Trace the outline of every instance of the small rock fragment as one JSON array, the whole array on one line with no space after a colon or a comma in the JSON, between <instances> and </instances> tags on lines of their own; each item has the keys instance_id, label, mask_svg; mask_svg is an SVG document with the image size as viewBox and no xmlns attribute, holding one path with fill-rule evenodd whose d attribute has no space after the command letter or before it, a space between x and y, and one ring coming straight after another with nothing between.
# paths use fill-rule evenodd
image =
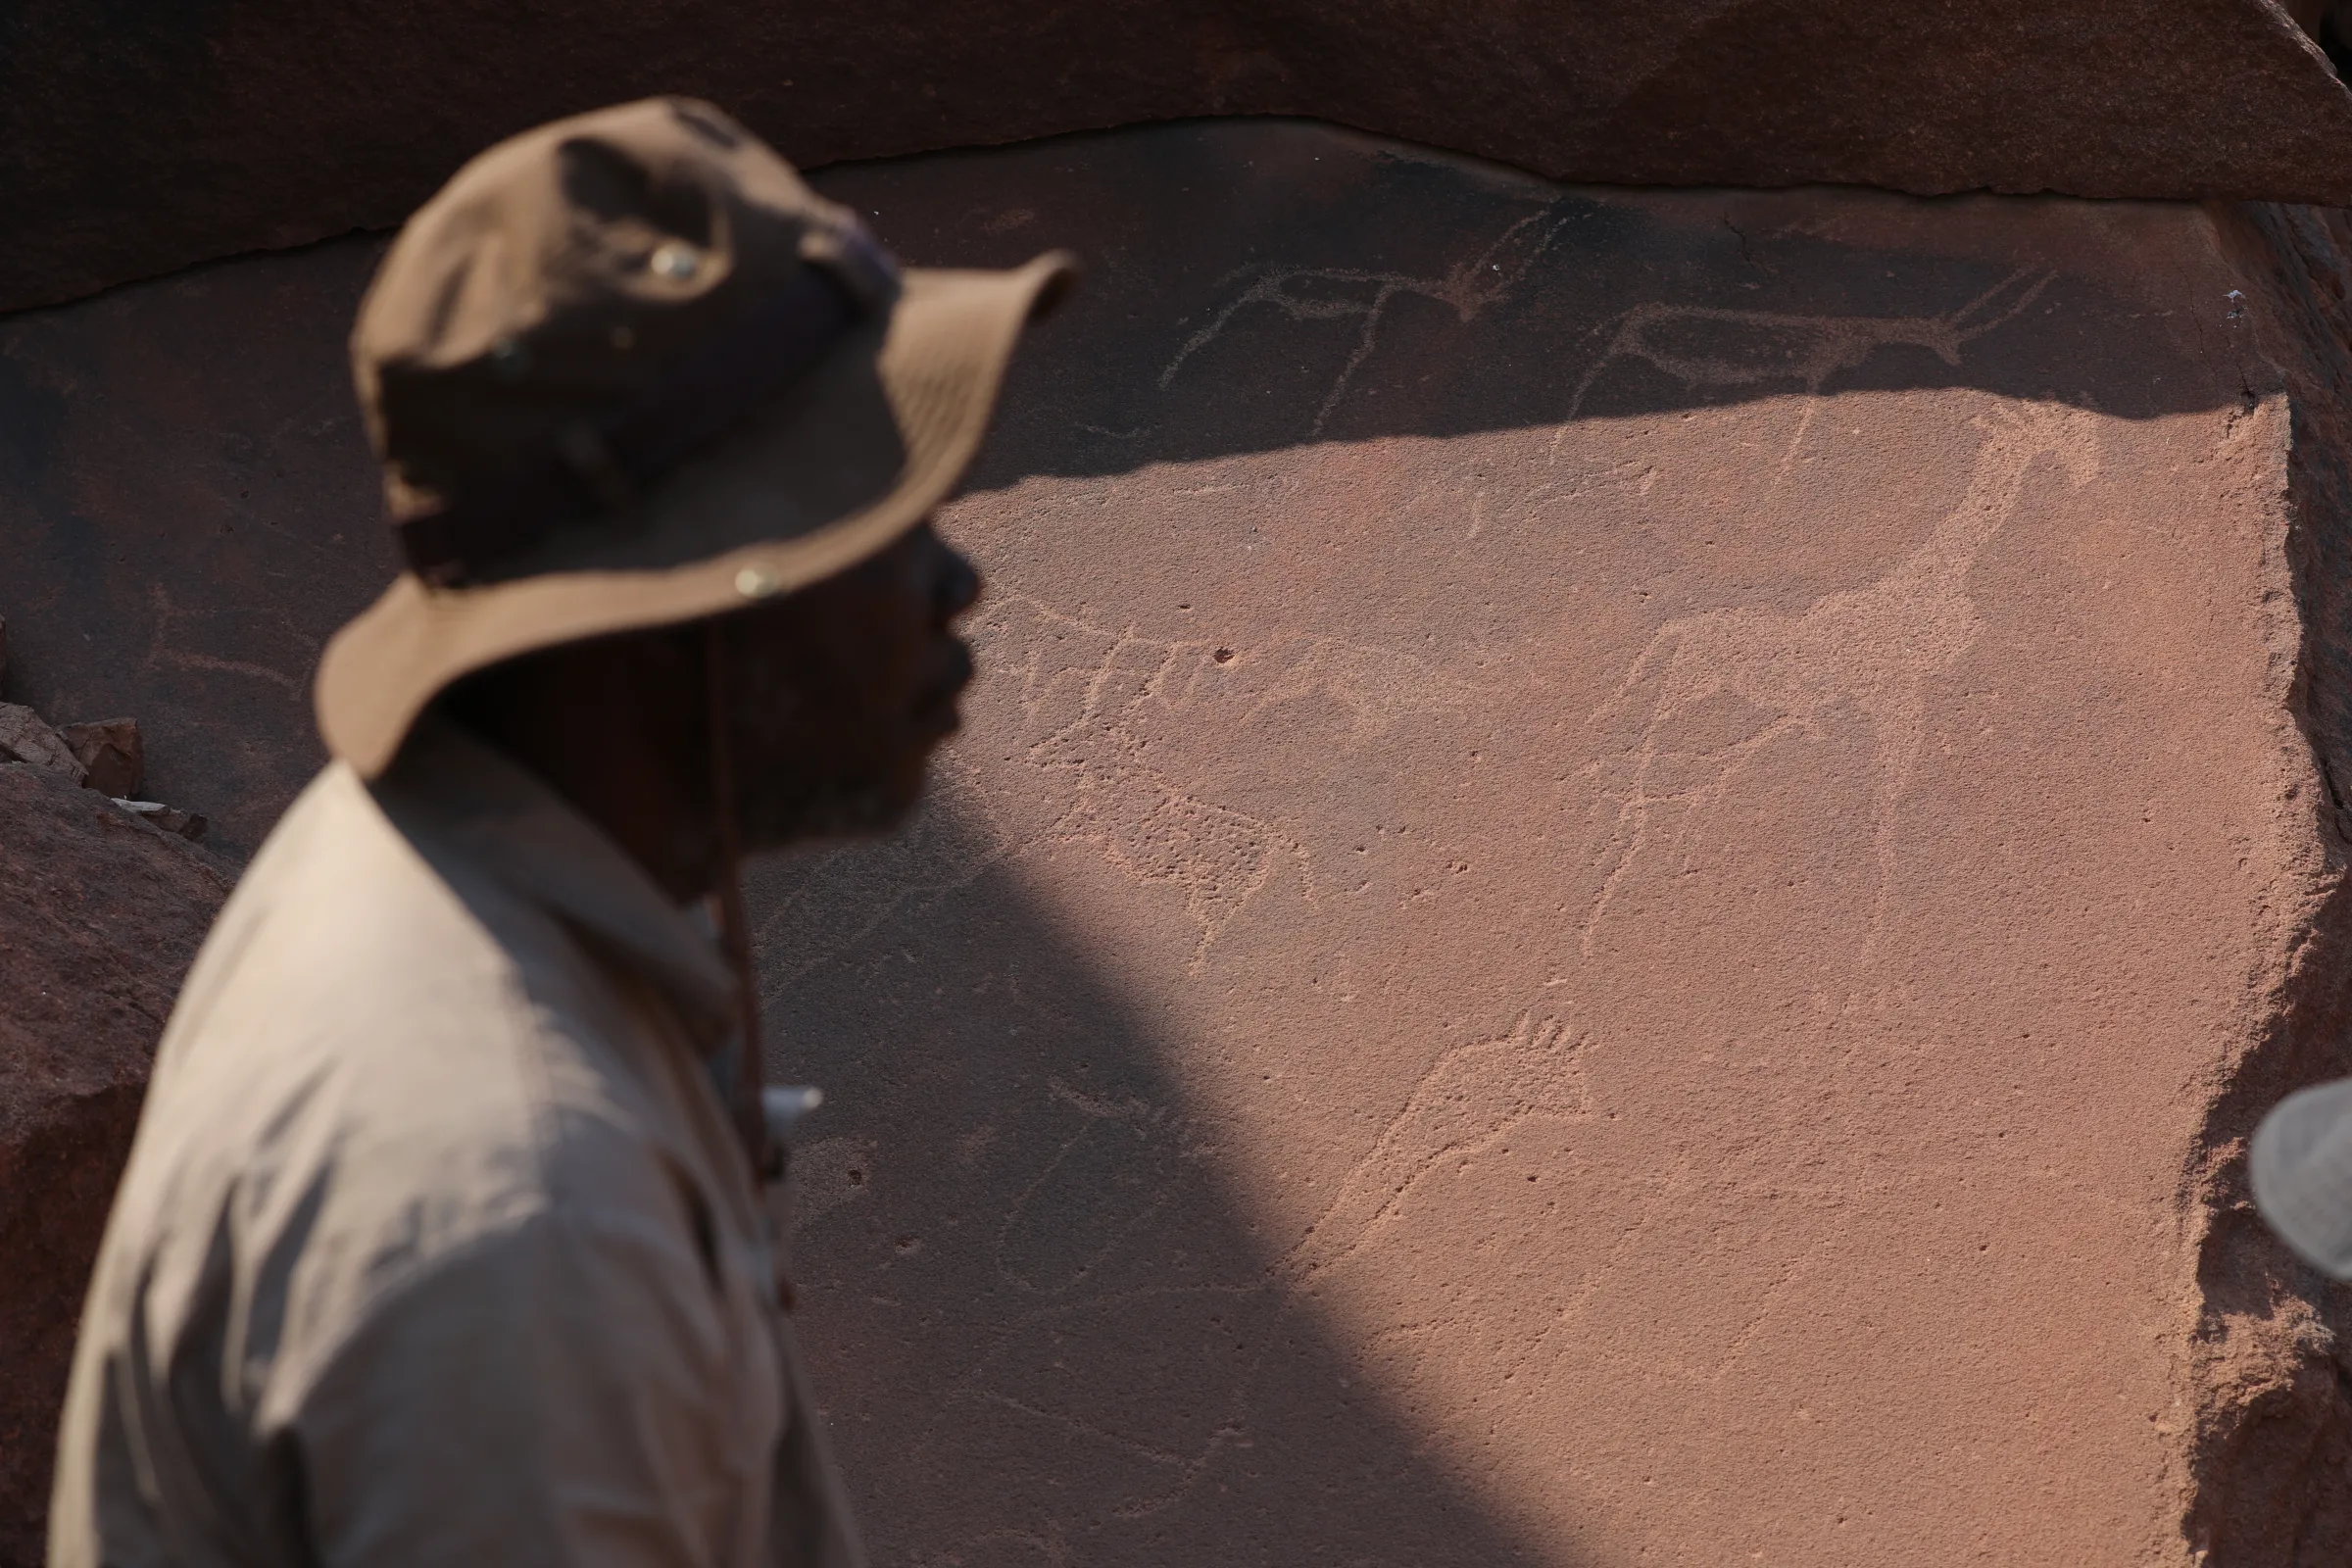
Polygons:
<instances>
[{"instance_id":1,"label":"small rock fragment","mask_svg":"<svg viewBox=\"0 0 2352 1568\"><path fill-rule=\"evenodd\" d=\"M66 725L57 731L85 770L84 784L114 798L135 796L143 782L143 746L135 718L118 718Z\"/></svg>"},{"instance_id":2,"label":"small rock fragment","mask_svg":"<svg viewBox=\"0 0 2352 1568\"><path fill-rule=\"evenodd\" d=\"M174 833L192 842L201 840L210 824L202 814L187 812L161 803L121 798L115 798L113 803L165 831Z\"/></svg>"},{"instance_id":3,"label":"small rock fragment","mask_svg":"<svg viewBox=\"0 0 2352 1568\"><path fill-rule=\"evenodd\" d=\"M78 785L85 780L85 769L66 741L29 707L0 702L0 760L17 760L62 773Z\"/></svg>"},{"instance_id":4,"label":"small rock fragment","mask_svg":"<svg viewBox=\"0 0 2352 1568\"><path fill-rule=\"evenodd\" d=\"M103 803L47 769L8 764L0 770L0 1564L28 1565L43 1561L35 1521L49 1489L49 1453L97 1245L133 1132L160 1027L228 886L199 850L104 820Z\"/></svg>"}]
</instances>

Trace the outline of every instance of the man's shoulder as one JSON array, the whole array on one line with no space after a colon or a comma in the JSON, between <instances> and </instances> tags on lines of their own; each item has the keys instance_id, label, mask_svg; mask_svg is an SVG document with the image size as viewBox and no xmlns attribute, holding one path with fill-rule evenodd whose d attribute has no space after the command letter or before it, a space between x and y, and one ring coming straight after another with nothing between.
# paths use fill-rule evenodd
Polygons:
<instances>
[{"instance_id":1,"label":"man's shoulder","mask_svg":"<svg viewBox=\"0 0 2352 1568\"><path fill-rule=\"evenodd\" d=\"M387 817L356 776L337 764L316 779L271 834L229 901L190 973L159 1048L141 1141L172 1131L237 1148L268 1144L264 1129L293 1119L333 1126L338 1148L365 1152L369 1127L435 1122L506 1143L531 1138L529 1062L563 1042L557 1020L530 1004L514 946L531 946L529 913L488 883L469 887L461 869L436 864Z\"/></svg>"},{"instance_id":2,"label":"man's shoulder","mask_svg":"<svg viewBox=\"0 0 2352 1568\"><path fill-rule=\"evenodd\" d=\"M348 1016L351 996L394 1004L392 1014L430 1004L451 981L496 983L512 966L514 941L546 920L488 877L393 820L376 796L348 766L334 762L308 786L268 838L225 906L192 971L166 1037L206 1028L211 1008L250 992L267 992L281 1015L298 1018L309 1007Z\"/></svg>"},{"instance_id":3,"label":"man's shoulder","mask_svg":"<svg viewBox=\"0 0 2352 1568\"><path fill-rule=\"evenodd\" d=\"M307 791L265 847L210 940L168 1029L109 1244L136 1252L185 1252L183 1271L202 1268L194 1250L233 1213L241 1249L305 1254L307 1287L337 1297L325 1316L348 1316L412 1276L574 1207L615 1216L669 1204L662 1139L614 1033L629 1022L601 997L595 966L558 922L408 837L347 769L330 768Z\"/></svg>"}]
</instances>

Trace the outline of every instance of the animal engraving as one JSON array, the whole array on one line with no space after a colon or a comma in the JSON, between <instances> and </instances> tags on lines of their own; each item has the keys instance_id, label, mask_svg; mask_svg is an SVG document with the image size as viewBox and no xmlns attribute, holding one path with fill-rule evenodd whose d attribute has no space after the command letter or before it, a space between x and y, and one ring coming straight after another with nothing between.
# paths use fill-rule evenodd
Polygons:
<instances>
[{"instance_id":1,"label":"animal engraving","mask_svg":"<svg viewBox=\"0 0 2352 1568\"><path fill-rule=\"evenodd\" d=\"M974 697L974 726L1004 749L986 764L954 751L940 760L948 810L928 807L906 830L884 841L826 850L766 878L760 930L766 1000L773 1005L805 975L850 952L894 918L919 915L992 867L1056 845L1087 845L1137 885L1174 889L1198 935L1187 967L1199 974L1229 924L1270 887L1286 879L1310 906L1319 896L1308 850L1275 818L1221 802L1157 760L1175 751L1223 753L1223 740L1254 723L1296 724L1308 713L1337 728L1341 745L1372 744L1414 715L1467 707L1481 692L1407 653L1316 634L1292 634L1238 651L1207 639L1158 639L1102 626L1007 587L996 587L971 628L987 678Z\"/></svg>"},{"instance_id":2,"label":"animal engraving","mask_svg":"<svg viewBox=\"0 0 2352 1568\"><path fill-rule=\"evenodd\" d=\"M1318 436L1344 398L1354 375L1375 350L1383 314L1399 295L1416 295L1448 306L1465 325L1490 307L1506 299L1569 221L1547 210L1518 219L1482 252L1436 278L1357 269L1269 265L1243 269L1220 279L1220 287L1247 280L1247 285L1187 339L1161 372L1157 385L1166 391L1187 360L1220 336L1238 314L1252 306L1268 306L1300 322L1357 318L1362 321L1353 349L1317 409L1310 430Z\"/></svg>"},{"instance_id":3,"label":"animal engraving","mask_svg":"<svg viewBox=\"0 0 2352 1568\"><path fill-rule=\"evenodd\" d=\"M1963 347L2008 323L2037 301L2056 275L2028 269L2017 271L1955 310L1930 317L1826 317L1656 303L1635 306L1618 318L1617 330L1579 383L1571 403L1570 420L1576 419L1592 385L1615 361L1637 359L1692 387L1724 388L1794 380L1810 396L1819 396L1833 374L1861 368L1879 350L1902 345L1927 349L1948 366L1959 367Z\"/></svg>"},{"instance_id":4,"label":"animal engraving","mask_svg":"<svg viewBox=\"0 0 2352 1568\"><path fill-rule=\"evenodd\" d=\"M1199 935L1189 967L1198 973L1230 922L1281 875L1311 905L1317 896L1311 858L1301 842L1276 820L1210 798L1158 763L1175 739L1229 736L1261 719L1287 721L1303 710L1340 719L1348 744L1371 742L1413 713L1461 706L1473 693L1410 655L1314 634L1288 635L1256 648L1232 649L1206 639L1156 639L1094 624L1010 589L994 596L977 628L982 654L1016 705L1009 727L1026 769L1010 778L974 771L959 775L959 786L971 793L1009 792L993 809L1004 820L1044 808L1053 814L1041 827L1023 829L1011 854L1049 843L1088 843L1135 881L1178 889Z\"/></svg>"},{"instance_id":5,"label":"animal engraving","mask_svg":"<svg viewBox=\"0 0 2352 1568\"><path fill-rule=\"evenodd\" d=\"M1639 360L1692 388L1724 389L1794 381L1803 389L1798 418L1780 466L1786 474L1809 432L1831 376L1859 368L1882 349L1904 346L1927 349L1951 368L1960 366L1963 348L2014 319L2039 300L2057 274L2024 268L1952 311L1929 317L1826 317L1655 303L1635 306L1618 318L1615 333L1576 386L1567 417L1553 432L1551 455L1556 462L1563 437L1583 413L1587 397L1603 372L1622 360Z\"/></svg>"},{"instance_id":6,"label":"animal engraving","mask_svg":"<svg viewBox=\"0 0 2352 1568\"><path fill-rule=\"evenodd\" d=\"M1043 804L1054 814L1041 831L1024 832L1020 851L1047 843L1088 843L1138 883L1170 885L1179 891L1200 936L1189 965L1197 973L1224 927L1287 865L1298 872L1301 889L1311 900L1312 883L1304 849L1273 821L1207 799L1171 777L1149 758L1156 727L1169 711L1215 701L1224 671L1211 645L1152 639L1096 626L1014 592L1000 593L978 629L982 650L1018 688L1017 755L1027 764L1015 787L1031 792L1030 810Z\"/></svg>"},{"instance_id":7,"label":"animal engraving","mask_svg":"<svg viewBox=\"0 0 2352 1568\"><path fill-rule=\"evenodd\" d=\"M1871 785L1877 886L1863 956L1868 958L1884 921L1894 871L1896 815L1926 737L1928 683L1975 644L1983 622L1965 585L1980 552L2009 521L2038 460L2050 458L2076 489L2095 478L2098 465L2097 416L2054 405L2001 404L1973 420L1984 435L1963 496L1921 546L1885 577L1862 588L1825 595L1798 615L1744 606L1671 618L1650 638L1615 691L1591 717L1596 731L1634 717L1640 729L1629 749L1589 765L1584 777L1621 768L1624 782L1602 793L1617 806L1605 853L1606 870L1582 926L1585 953L1628 875L1650 848L1661 810L1682 809L1681 844L1759 754L1786 736L1814 734L1832 709L1847 704L1865 715L1873 735ZM1728 694L1765 714L1762 725L1734 744L1692 758L1668 745L1672 725L1702 703ZM1661 784L1668 771L1696 780Z\"/></svg>"}]
</instances>

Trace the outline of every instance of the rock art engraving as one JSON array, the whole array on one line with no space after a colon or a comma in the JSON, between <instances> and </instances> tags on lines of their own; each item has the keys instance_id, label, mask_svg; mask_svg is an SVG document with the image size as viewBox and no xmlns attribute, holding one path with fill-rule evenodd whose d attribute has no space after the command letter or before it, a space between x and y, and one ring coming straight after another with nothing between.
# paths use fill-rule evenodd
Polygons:
<instances>
[{"instance_id":1,"label":"rock art engraving","mask_svg":"<svg viewBox=\"0 0 2352 1568\"><path fill-rule=\"evenodd\" d=\"M178 605L161 581L150 584L150 598L156 619L144 666L170 665L181 668L237 675L264 681L299 698L307 694L308 684L300 671L317 659L318 640L303 630L283 609L265 607L236 612L217 610L199 612ZM291 670L251 661L225 658L178 646L178 627L183 623L219 623L243 614L266 629L294 656Z\"/></svg>"},{"instance_id":2,"label":"rock art engraving","mask_svg":"<svg viewBox=\"0 0 2352 1568\"><path fill-rule=\"evenodd\" d=\"M1378 1250L1418 1185L1501 1147L1534 1122L1590 1123L1596 1112L1587 1065L1595 1044L1591 1033L1562 1018L1530 1011L1507 1036L1448 1050L1423 1076L1371 1149L1348 1173L1336 1198L1275 1272L1280 1290L1301 1291L1348 1260ZM1691 1163L1687 1157L1635 1183L1642 1195L1607 1247L1556 1300L1529 1351L1557 1348L1637 1253L1650 1245L1671 1197L1691 1201ZM1812 1260L1816 1247L1808 1245L1772 1268L1738 1307L1738 1328L1713 1355L1676 1358L1675 1372L1696 1383L1721 1384ZM1458 1339L1458 1326L1448 1322L1396 1326L1374 1335L1374 1341L1409 1340L1440 1331ZM1752 1195L1751 1183L1720 1183L1726 1200ZM1806 1194L1815 1200L1842 1200L1844 1194ZM1771 1190L1792 1198L1787 1183L1774 1180Z\"/></svg>"},{"instance_id":3,"label":"rock art engraving","mask_svg":"<svg viewBox=\"0 0 2352 1568\"><path fill-rule=\"evenodd\" d=\"M1481 1226L1480 1215L1413 1205L1415 1192L1508 1150L1536 1124L1591 1128L1601 1119L1590 1070L1597 1042L1571 1012L1529 1009L1505 1032L1446 1049L1426 1068L1293 1248L1262 1268L1199 1283L1114 1286L1152 1247L1149 1232L1173 1194L1129 1191L1083 1250L1084 1267L1060 1263L1049 1284L1036 1263L997 1244L994 1267L1015 1300L1034 1304L1007 1314L955 1392L964 1397L1099 1446L1124 1466L1093 1504L1102 1519L1137 1520L1164 1512L1197 1493L1226 1450L1251 1446L1256 1392L1282 1341L1274 1326L1324 1295L1334 1276L1361 1261L1377 1270L1387 1249ZM1572 1252L1545 1252L1558 1288L1530 1331L1489 1342L1457 1316L1469 1303L1380 1322L1389 1292L1374 1291L1374 1317L1351 1342L1371 1378L1404 1375L1427 1348L1455 1364L1466 1354L1507 1354L1516 1369L1588 1360L1588 1336L1642 1299L1625 1295L1628 1274L1672 1242L1665 1228L1689 1220L1691 1204L1728 1211L1764 1194L1785 1200L1842 1201L1851 1195L1720 1171L1702 1180L1690 1156L1663 1159L1655 1170L1622 1172L1606 1225L1585 1229ZM1819 1246L1793 1237L1779 1249L1768 1218L1764 1234L1729 1253L1714 1280L1725 1334L1656 1367L1697 1387L1730 1379L1810 1268ZM1130 1099L1085 1094L1055 1080L1045 1085L1048 1102L1080 1124L1042 1146L1022 1204L1105 1133L1147 1140L1146 1165L1196 1157L1180 1115ZM1171 1401L1064 1374L1063 1344L1103 1340L1160 1345L1247 1338L1251 1348ZM1539 1396L1540 1379L1491 1391L1503 1403ZM1183 1357L1165 1375L1197 1380L1212 1363ZM1114 1251L1132 1259L1126 1270L1110 1265ZM1565 1242L1546 1230L1546 1249Z\"/></svg>"},{"instance_id":4,"label":"rock art engraving","mask_svg":"<svg viewBox=\"0 0 2352 1568\"><path fill-rule=\"evenodd\" d=\"M1205 1443L1190 1453L1142 1440L997 1392L980 1393L983 1401L1051 1423L1076 1435L1110 1446L1130 1459L1168 1474L1163 1489L1128 1498L1104 1510L1109 1517L1125 1521L1147 1518L1184 1502L1226 1446L1249 1446L1245 1423L1249 1406L1248 1389L1237 1386L1226 1396L1230 1418L1209 1433Z\"/></svg>"},{"instance_id":5,"label":"rock art engraving","mask_svg":"<svg viewBox=\"0 0 2352 1568\"><path fill-rule=\"evenodd\" d=\"M804 976L855 948L895 917L919 913L995 866L1057 845L1087 845L1138 885L1174 888L1198 936L1187 966L1197 974L1232 919L1286 876L1307 904L1318 898L1311 858L1301 841L1271 817L1220 802L1153 760L1203 733L1222 737L1253 722L1324 720L1348 747L1375 742L1414 715L1455 710L1482 699L1482 687L1450 677L1410 654L1316 634L1292 634L1238 651L1208 639L1157 639L1105 627L1009 588L995 587L972 627L988 676L973 728L1004 740L1004 758L1026 765L1008 776L950 752L940 765L953 811L927 808L902 835L816 854L785 873L757 929L769 1005Z\"/></svg>"},{"instance_id":6,"label":"rock art engraving","mask_svg":"<svg viewBox=\"0 0 2352 1568\"><path fill-rule=\"evenodd\" d=\"M1449 1157L1476 1153L1534 1117L1583 1121L1592 1114L1592 1100L1583 1061L1590 1038L1560 1019L1530 1013L1506 1037L1458 1047L1445 1054L1416 1085L1403 1107L1342 1183L1338 1195L1284 1262L1285 1274L1301 1284L1371 1246L1384 1222L1392 1218L1413 1186Z\"/></svg>"},{"instance_id":7,"label":"rock art engraving","mask_svg":"<svg viewBox=\"0 0 2352 1568\"><path fill-rule=\"evenodd\" d=\"M1197 973L1228 924L1279 876L1289 872L1305 902L1317 898L1311 858L1300 841L1273 819L1206 798L1152 760L1172 730L1206 726L1220 735L1302 705L1340 717L1348 745L1377 739L1410 714L1461 706L1476 688L1446 677L1413 656L1319 635L1291 635L1259 648L1235 650L1206 639L1162 640L1099 625L1013 591L998 592L978 626L987 656L1004 662L998 677L1016 690L1018 755L1032 770L995 809L1003 819L1046 803L1054 814L1041 830L1022 835L1007 853L1018 855L1046 843L1088 843L1138 883L1173 885L1200 934L1189 966ZM975 770L958 776L965 793L984 793L992 785Z\"/></svg>"},{"instance_id":8,"label":"rock art engraving","mask_svg":"<svg viewBox=\"0 0 2352 1568\"><path fill-rule=\"evenodd\" d=\"M1974 645L1983 624L1965 585L1979 553L2008 522L2039 459L2051 458L2074 489L2090 482L2098 470L2098 416L2058 405L2000 404L1972 420L1984 436L1963 495L1920 548L1875 584L1820 597L1801 615L1743 606L1675 617L1659 628L1591 720L1596 731L1633 717L1640 730L1629 748L1583 770L1588 779L1622 767L1624 781L1602 791L1617 807L1603 857L1606 869L1582 925L1586 954L1625 880L1650 847L1661 810L1681 809L1680 848L1758 755L1787 735L1817 735L1824 715L1843 704L1862 712L1874 736L1871 785L1877 886L1862 956L1867 962L1883 926L1894 869L1896 814L1926 737L1927 684ZM1676 719L1707 701L1728 694L1762 712L1763 725L1730 746L1696 755L1676 751L1666 740ZM1668 773L1695 776L1678 787L1660 781Z\"/></svg>"},{"instance_id":9,"label":"rock art engraving","mask_svg":"<svg viewBox=\"0 0 2352 1568\"><path fill-rule=\"evenodd\" d=\"M1020 756L1044 780L1055 816L1022 848L1050 842L1089 844L1138 883L1167 883L1179 890L1200 936L1188 966L1197 973L1225 926L1287 865L1297 870L1303 896L1314 897L1308 858L1302 846L1271 821L1200 797L1147 760L1151 733L1137 722L1151 707L1182 707L1203 699L1202 687L1217 678L1216 650L1207 645L1160 641L1098 627L1018 595L1005 595L991 619L995 645L1019 648Z\"/></svg>"},{"instance_id":10,"label":"rock art engraving","mask_svg":"<svg viewBox=\"0 0 2352 1568\"><path fill-rule=\"evenodd\" d=\"M1965 346L2010 322L2038 300L2057 274L2025 268L1951 312L1930 317L1829 317L1655 303L1637 305L1618 318L1616 331L1576 387L1568 420L1576 419L1593 383L1614 362L1637 359L1690 387L1724 388L1794 380L1809 398L1820 396L1832 375L1859 368L1881 349L1898 346L1922 347L1956 368ZM1675 340L1680 329L1690 329L1687 345Z\"/></svg>"},{"instance_id":11,"label":"rock art engraving","mask_svg":"<svg viewBox=\"0 0 2352 1568\"><path fill-rule=\"evenodd\" d=\"M1242 269L1219 279L1219 287L1247 284L1181 345L1158 378L1159 389L1167 391L1187 360L1220 336L1243 310L1259 305L1271 307L1297 322L1361 318L1355 346L1319 404L1310 430L1318 436L1344 398L1356 371L1374 352L1383 314L1398 295L1417 295L1450 307L1463 324L1508 297L1570 220L1546 210L1513 221L1488 248L1436 278L1348 268L1322 268L1270 264Z\"/></svg>"},{"instance_id":12,"label":"rock art engraving","mask_svg":"<svg viewBox=\"0 0 2352 1568\"><path fill-rule=\"evenodd\" d=\"M1075 1334L1116 1332L1144 1317L1181 1335L1197 1324L1231 1327L1263 1348L1274 1342L1268 1326L1330 1268L1376 1248L1413 1187L1451 1162L1475 1156L1534 1120L1590 1121L1594 1107L1584 1065L1591 1037L1563 1018L1530 1011L1505 1034L1449 1049L1428 1069L1297 1247L1261 1271L1223 1282L1104 1290L1094 1285L1110 1250L1129 1244L1173 1200L1173 1192L1129 1195L1129 1212L1102 1225L1086 1249L1086 1263L1046 1286L1035 1264L1010 1252L1004 1241L1033 1196L1107 1129L1148 1138L1164 1160L1199 1156L1184 1146L1185 1131L1163 1107L1081 1093L1056 1080L1047 1085L1048 1098L1060 1112L1076 1111L1081 1124L1047 1152L997 1244L995 1266L1002 1284L1039 1305L1004 1323L994 1346L966 1375L960 1395L1103 1444L1139 1466L1133 1492L1104 1509L1114 1519L1141 1519L1175 1505L1193 1491L1224 1448L1249 1446L1252 1393L1265 1348L1244 1357L1214 1389L1193 1389L1186 1399L1198 1417L1182 1427L1137 1428L1132 1408L1090 1385L1059 1396L1027 1386L1014 1360L1025 1348ZM1618 1241L1581 1294L1588 1297L1639 1239L1639 1224Z\"/></svg>"}]
</instances>

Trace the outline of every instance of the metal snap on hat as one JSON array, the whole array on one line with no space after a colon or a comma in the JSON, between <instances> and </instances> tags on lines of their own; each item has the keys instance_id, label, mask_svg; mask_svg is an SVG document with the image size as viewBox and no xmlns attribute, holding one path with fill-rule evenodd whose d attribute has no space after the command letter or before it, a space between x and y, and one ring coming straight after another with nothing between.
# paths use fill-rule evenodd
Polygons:
<instances>
[{"instance_id":1,"label":"metal snap on hat","mask_svg":"<svg viewBox=\"0 0 2352 1568\"><path fill-rule=\"evenodd\" d=\"M408 571L327 645L314 694L327 749L368 778L381 773L433 695L472 670L558 643L700 618L806 586L880 550L945 500L975 454L1018 333L1071 279L1070 258L1054 252L1009 271L900 270L847 211L814 195L778 156L708 104L658 98L542 125L480 154L408 221L362 303L351 345L358 395L385 472L388 511Z\"/></svg>"}]
</instances>

